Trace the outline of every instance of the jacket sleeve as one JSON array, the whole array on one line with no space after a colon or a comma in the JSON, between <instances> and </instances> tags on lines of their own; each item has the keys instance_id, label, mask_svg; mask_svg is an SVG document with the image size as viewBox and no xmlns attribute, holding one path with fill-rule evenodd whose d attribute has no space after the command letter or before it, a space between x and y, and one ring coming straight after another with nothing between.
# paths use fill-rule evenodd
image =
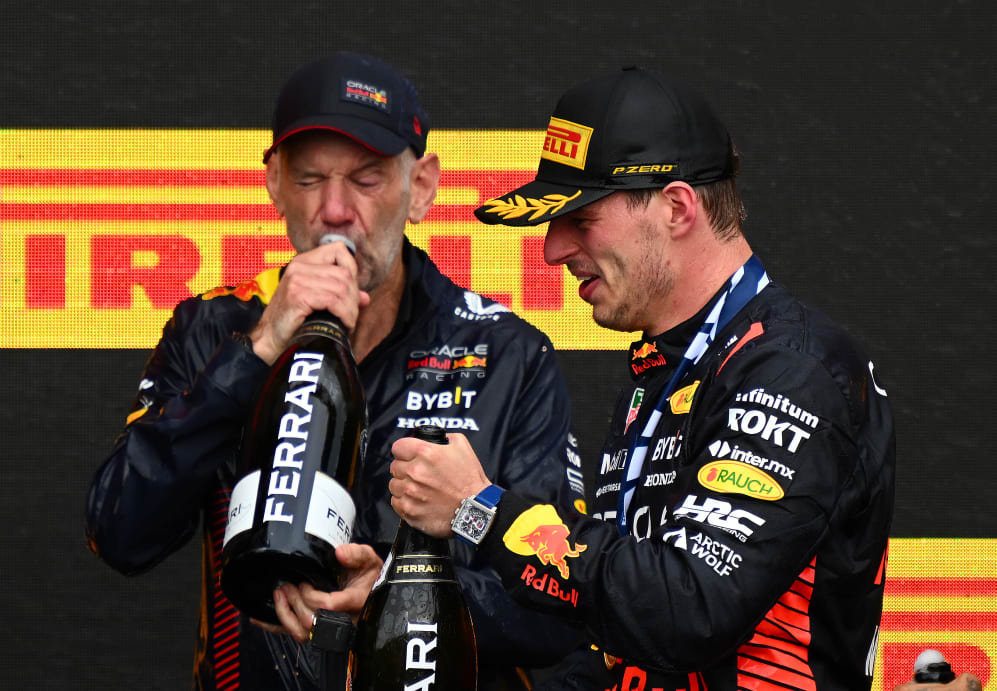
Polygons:
<instances>
[{"instance_id":1,"label":"jacket sleeve","mask_svg":"<svg viewBox=\"0 0 997 691\"><path fill-rule=\"evenodd\" d=\"M196 530L202 505L220 464L230 460L254 395L268 369L263 361L227 336L221 336L218 323L200 333L191 325L194 302L188 301L179 305L146 365L132 411L111 452L93 478L86 505L86 531L91 549L117 571L130 575L147 570L181 547Z\"/></svg>"},{"instance_id":2,"label":"jacket sleeve","mask_svg":"<svg viewBox=\"0 0 997 691\"><path fill-rule=\"evenodd\" d=\"M616 526L552 506L544 506L512 489L503 494L493 528L480 547L516 600L584 626L590 641L609 653L647 667L670 670L702 668L739 646L785 591L806 577L817 548L836 512L849 511L870 501L861 472L857 471L850 407L834 377L815 359L774 346L756 348L733 360L693 406L676 482L666 489L666 501L636 508L642 520L631 520L633 534L622 537ZM781 465L782 474L770 473L777 487L767 499L724 491L699 471L716 460L717 443L752 451ZM762 413L751 417L751 425L738 425L748 407L738 401L737 394L758 389L781 395L802 411L795 427L772 427L766 437Z\"/></svg>"},{"instance_id":3,"label":"jacket sleeve","mask_svg":"<svg viewBox=\"0 0 997 691\"><path fill-rule=\"evenodd\" d=\"M584 490L580 460L570 428L570 399L551 344L544 338L534 357L527 359L527 367L518 396L503 410L492 414L508 417L504 447L490 451L501 456L500 472L492 480L502 487L512 487L538 501L552 502L566 509L584 506ZM457 542L456 563L468 565L459 569L459 576L473 616L481 664L515 665L531 667L549 666L560 660L582 642L582 630L551 615L537 613L511 599L491 565L467 545Z\"/></svg>"}]
</instances>

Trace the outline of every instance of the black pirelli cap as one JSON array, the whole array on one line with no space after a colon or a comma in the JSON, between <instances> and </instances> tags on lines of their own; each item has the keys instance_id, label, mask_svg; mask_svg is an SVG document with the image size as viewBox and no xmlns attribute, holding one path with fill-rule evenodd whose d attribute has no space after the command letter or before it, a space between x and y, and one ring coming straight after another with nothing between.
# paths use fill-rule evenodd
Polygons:
<instances>
[{"instance_id":1,"label":"black pirelli cap","mask_svg":"<svg viewBox=\"0 0 997 691\"><path fill-rule=\"evenodd\" d=\"M317 60L297 70L286 82L278 96L273 115L273 139L263 158L265 163L282 141L299 132L316 129L326 129L348 136L374 152L386 156L396 156L410 146L419 158L425 153L429 122L413 85L391 65L374 57L356 53L341 52Z\"/></svg>"},{"instance_id":2,"label":"black pirelli cap","mask_svg":"<svg viewBox=\"0 0 997 691\"><path fill-rule=\"evenodd\" d=\"M596 78L571 88L559 100L548 124L535 181L485 203L473 212L483 223L519 226L538 225L623 189L661 188L678 179L694 186L733 177L737 172L730 135L704 98L693 90L636 67L625 67L620 71Z\"/></svg>"}]
</instances>

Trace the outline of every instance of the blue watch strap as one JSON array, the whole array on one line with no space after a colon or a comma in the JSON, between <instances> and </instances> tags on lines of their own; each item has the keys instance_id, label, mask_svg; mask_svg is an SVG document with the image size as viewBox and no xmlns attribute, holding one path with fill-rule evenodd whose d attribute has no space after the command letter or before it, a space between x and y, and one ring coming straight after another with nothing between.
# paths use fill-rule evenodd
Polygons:
<instances>
[{"instance_id":1,"label":"blue watch strap","mask_svg":"<svg viewBox=\"0 0 997 691\"><path fill-rule=\"evenodd\" d=\"M490 508L495 508L505 490L498 486L493 484L491 484L476 495L475 499L480 503Z\"/></svg>"}]
</instances>

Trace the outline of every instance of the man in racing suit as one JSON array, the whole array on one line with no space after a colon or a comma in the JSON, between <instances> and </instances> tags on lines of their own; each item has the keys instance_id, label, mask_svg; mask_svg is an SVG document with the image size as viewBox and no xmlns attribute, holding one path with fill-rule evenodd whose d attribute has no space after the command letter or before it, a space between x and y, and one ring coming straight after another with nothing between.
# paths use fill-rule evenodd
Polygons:
<instances>
[{"instance_id":1,"label":"man in racing suit","mask_svg":"<svg viewBox=\"0 0 997 691\"><path fill-rule=\"evenodd\" d=\"M386 555L399 523L387 496L391 443L423 423L465 432L497 482L521 488L525 495L566 506L583 501L582 477L569 428L569 400L549 338L502 306L459 287L440 273L425 253L404 239L404 223L421 221L435 195L440 173L435 155L424 153L428 123L410 84L390 66L365 56L339 54L304 67L285 85L274 116L274 144L267 153L268 187L298 254L286 268L268 270L238 286L213 290L178 304L144 370L133 410L107 461L97 471L88 497L87 532L92 549L112 567L129 575L148 570L184 544L202 523L203 583L193 686L199 689L308 689L323 684L320 656L305 641L315 608L342 609L357 615L371 581L363 581L355 598L285 584L273 595L284 629L258 626L233 608L219 587L219 562L241 431L271 363L304 317L315 309L329 309L348 326L368 401L369 435L354 539ZM524 688L519 667L548 666L573 647L573 631L552 617L540 623L507 596L496 574L468 548L458 545L453 556L475 621L482 689ZM347 568L380 558L351 544L336 551ZM341 243L319 246L318 239L331 230L356 243L356 260ZM370 94L344 90L346 82L363 84Z\"/></svg>"},{"instance_id":2,"label":"man in racing suit","mask_svg":"<svg viewBox=\"0 0 997 691\"><path fill-rule=\"evenodd\" d=\"M456 535L476 545L517 600L582 626L593 646L575 653L546 688L644 690L808 689L854 691L871 685L882 605L887 540L892 513L895 454L891 411L872 364L843 330L772 282L740 231L744 211L734 186L737 157L726 130L699 95L641 70L632 68L576 86L562 97L551 120L536 180L475 212L486 221L527 224L550 221L545 242L545 260L566 265L582 282L578 291L602 326L644 332L627 354L632 385L621 393L596 475L592 517L526 499L518 490L496 486L479 470L473 452L459 435L438 451L415 439L395 443L391 503L408 522L436 535ZM426 495L425 481L438 489Z\"/></svg>"}]
</instances>

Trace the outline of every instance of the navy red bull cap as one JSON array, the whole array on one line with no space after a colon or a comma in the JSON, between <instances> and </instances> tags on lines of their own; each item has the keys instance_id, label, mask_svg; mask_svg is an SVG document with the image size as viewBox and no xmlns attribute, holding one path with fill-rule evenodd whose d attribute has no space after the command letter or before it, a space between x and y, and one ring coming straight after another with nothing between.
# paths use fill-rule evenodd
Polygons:
<instances>
[{"instance_id":1,"label":"navy red bull cap","mask_svg":"<svg viewBox=\"0 0 997 691\"><path fill-rule=\"evenodd\" d=\"M535 180L511 192L486 202L473 213L484 223L518 226L538 225L623 189L661 188L678 179L696 186L736 176L736 156L728 131L703 97L693 90L636 67L626 67L620 72L608 74L574 86L561 97L549 122Z\"/></svg>"},{"instance_id":2,"label":"navy red bull cap","mask_svg":"<svg viewBox=\"0 0 997 691\"><path fill-rule=\"evenodd\" d=\"M340 52L315 61L297 70L287 81L278 96L273 115L273 141L262 157L265 163L281 142L293 135L306 130L325 129L344 134L380 155L396 156L410 146L419 158L425 153L429 122L413 85L391 65L376 58L356 53Z\"/></svg>"}]
</instances>

